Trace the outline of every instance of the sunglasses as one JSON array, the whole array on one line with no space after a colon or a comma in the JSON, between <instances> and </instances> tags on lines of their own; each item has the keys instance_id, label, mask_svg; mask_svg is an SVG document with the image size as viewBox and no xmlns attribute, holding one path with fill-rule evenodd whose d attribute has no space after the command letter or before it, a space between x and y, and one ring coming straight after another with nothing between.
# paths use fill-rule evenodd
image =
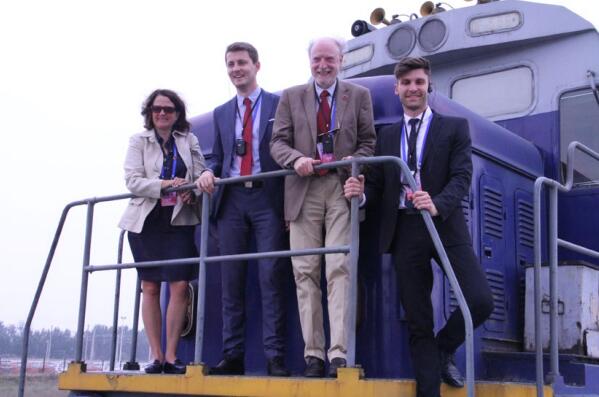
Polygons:
<instances>
[{"instance_id":1,"label":"sunglasses","mask_svg":"<svg viewBox=\"0 0 599 397\"><path fill-rule=\"evenodd\" d=\"M150 108L153 113L158 114L162 112L163 111L167 114L171 114L175 112L176 110L176 108L175 107L167 106L151 106L151 108Z\"/></svg>"}]
</instances>

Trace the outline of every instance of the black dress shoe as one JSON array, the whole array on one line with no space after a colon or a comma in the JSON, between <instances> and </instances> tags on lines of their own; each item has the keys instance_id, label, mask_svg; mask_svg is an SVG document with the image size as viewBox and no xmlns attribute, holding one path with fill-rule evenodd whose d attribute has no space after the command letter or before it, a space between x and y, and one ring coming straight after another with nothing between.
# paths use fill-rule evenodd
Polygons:
<instances>
[{"instance_id":1,"label":"black dress shoe","mask_svg":"<svg viewBox=\"0 0 599 397\"><path fill-rule=\"evenodd\" d=\"M325 371L324 366L324 362L322 359L312 356L308 356L306 359L306 368L304 374L305 377L315 378L324 377Z\"/></svg>"},{"instance_id":2,"label":"black dress shoe","mask_svg":"<svg viewBox=\"0 0 599 397\"><path fill-rule=\"evenodd\" d=\"M172 363L167 362L169 361L165 361L163 365L163 372L166 374L185 374L186 370L186 365L185 365L178 359L177 359Z\"/></svg>"},{"instance_id":3,"label":"black dress shoe","mask_svg":"<svg viewBox=\"0 0 599 397\"><path fill-rule=\"evenodd\" d=\"M158 374L162 373L163 369L163 364L158 360L154 360L153 362L144 367L144 369L145 373L150 374Z\"/></svg>"},{"instance_id":4,"label":"black dress shoe","mask_svg":"<svg viewBox=\"0 0 599 397\"><path fill-rule=\"evenodd\" d=\"M344 368L348 365L346 365L346 360L343 358L337 357L332 359L329 365L329 369L328 374L329 377L337 377L337 369L340 368Z\"/></svg>"},{"instance_id":5,"label":"black dress shoe","mask_svg":"<svg viewBox=\"0 0 599 397\"><path fill-rule=\"evenodd\" d=\"M290 372L286 367L283 357L278 356L268 360L267 367L267 371L269 376L273 376L286 377L290 376Z\"/></svg>"},{"instance_id":6,"label":"black dress shoe","mask_svg":"<svg viewBox=\"0 0 599 397\"><path fill-rule=\"evenodd\" d=\"M209 374L214 375L243 375L245 371L244 370L244 362L243 358L225 358L221 360L217 366L210 369Z\"/></svg>"},{"instance_id":7,"label":"black dress shoe","mask_svg":"<svg viewBox=\"0 0 599 397\"><path fill-rule=\"evenodd\" d=\"M449 353L440 351L440 360L441 378L443 382L451 386L460 388L464 386L464 380L458 368L456 367L454 359L454 354Z\"/></svg>"}]
</instances>

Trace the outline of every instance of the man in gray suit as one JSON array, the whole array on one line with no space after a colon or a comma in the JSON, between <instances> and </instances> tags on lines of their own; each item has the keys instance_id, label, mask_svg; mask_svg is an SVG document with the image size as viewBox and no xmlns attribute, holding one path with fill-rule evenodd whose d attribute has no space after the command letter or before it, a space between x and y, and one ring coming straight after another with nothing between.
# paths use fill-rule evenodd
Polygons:
<instances>
[{"instance_id":1,"label":"man in gray suit","mask_svg":"<svg viewBox=\"0 0 599 397\"><path fill-rule=\"evenodd\" d=\"M313 166L322 163L354 157L370 156L374 153L375 134L371 99L367 89L336 79L341 66L344 43L333 38L321 38L310 43L309 54L313 82L284 90L277 109L270 148L273 159L282 167L295 169L298 175L288 176L285 181L285 219L290 222L290 249L302 249L349 244L349 207L343 193L343 183L348 176L347 170L314 171ZM292 257L303 338L305 343L304 355L306 362L305 377L324 377L325 343L320 282L320 255ZM347 338L345 326L348 309L349 271L347 254L330 254L325 257L330 329L329 376L336 376L338 367L346 367Z\"/></svg>"}]
</instances>

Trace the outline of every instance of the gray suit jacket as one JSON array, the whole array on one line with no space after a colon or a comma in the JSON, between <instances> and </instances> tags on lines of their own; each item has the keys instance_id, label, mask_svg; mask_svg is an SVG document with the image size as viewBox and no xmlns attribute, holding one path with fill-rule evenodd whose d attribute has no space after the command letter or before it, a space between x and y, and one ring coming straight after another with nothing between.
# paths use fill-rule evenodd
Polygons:
<instances>
[{"instance_id":1,"label":"gray suit jacket","mask_svg":"<svg viewBox=\"0 0 599 397\"><path fill-rule=\"evenodd\" d=\"M161 195L161 182L159 178L163 162L163 153L155 136L154 130L147 130L131 136L124 165L126 185L130 192L139 197L131 199L119 223L121 229L137 233L141 232L146 218L156 204ZM185 178L187 182L194 182L206 167L197 138L193 133L174 131L173 133L178 151L187 169ZM197 208L190 205L185 205L179 197L174 208L171 223L175 225L193 225L199 223Z\"/></svg>"},{"instance_id":2,"label":"gray suit jacket","mask_svg":"<svg viewBox=\"0 0 599 397\"><path fill-rule=\"evenodd\" d=\"M208 165L216 177L229 178L231 165L235 156L235 122L237 107L237 98L235 97L214 110L213 114L215 135L211 158ZM259 151L261 172L274 171L280 169L279 165L273 161L270 154L269 147L275 113L279 97L262 89L261 110L259 118ZM283 204L283 183L282 178L268 178L263 180L264 186L272 207L282 216ZM219 217L220 205L228 187L226 184L217 187L213 197L212 214L215 219Z\"/></svg>"},{"instance_id":3,"label":"gray suit jacket","mask_svg":"<svg viewBox=\"0 0 599 397\"><path fill-rule=\"evenodd\" d=\"M273 159L284 168L292 168L295 161L302 156L315 158L317 133L316 120L316 104L314 83L294 87L284 90L277 109L270 146ZM340 160L344 157L349 156L360 157L371 156L374 152L376 138L374 126L372 105L369 90L345 81L338 81L336 96L336 118L334 128L340 128L334 137L334 155L336 160ZM285 177L285 220L294 221L298 216L308 188L310 177L300 177L296 175ZM347 178L348 174L347 170L338 170L342 183Z\"/></svg>"}]
</instances>

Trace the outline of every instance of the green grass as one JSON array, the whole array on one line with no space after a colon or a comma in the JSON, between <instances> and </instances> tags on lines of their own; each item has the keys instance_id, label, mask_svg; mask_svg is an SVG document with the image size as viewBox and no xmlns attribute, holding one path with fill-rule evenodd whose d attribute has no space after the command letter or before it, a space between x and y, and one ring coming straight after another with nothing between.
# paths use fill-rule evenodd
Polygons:
<instances>
[{"instance_id":1,"label":"green grass","mask_svg":"<svg viewBox=\"0 0 599 397\"><path fill-rule=\"evenodd\" d=\"M57 388L57 375L31 375L27 377L25 385L25 396L30 397L64 397L68 396L68 391L59 391ZM0 375L0 397L16 397L18 393L19 376L11 375Z\"/></svg>"}]
</instances>

